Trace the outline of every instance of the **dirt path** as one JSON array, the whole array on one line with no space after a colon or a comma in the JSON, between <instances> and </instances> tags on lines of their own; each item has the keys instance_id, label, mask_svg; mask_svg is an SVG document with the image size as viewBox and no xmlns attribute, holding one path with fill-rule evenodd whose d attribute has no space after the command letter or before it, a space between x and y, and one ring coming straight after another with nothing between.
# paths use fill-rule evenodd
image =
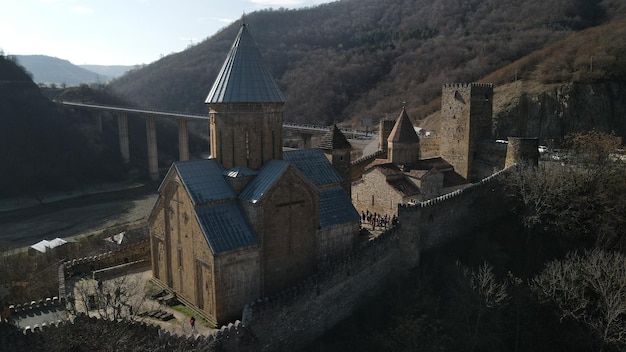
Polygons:
<instances>
[{"instance_id":1,"label":"dirt path","mask_svg":"<svg viewBox=\"0 0 626 352\"><path fill-rule=\"evenodd\" d=\"M136 197L130 199L103 203L79 207L69 208L38 216L21 221L0 224L0 242L8 243L12 247L26 247L45 239L49 240L57 237L64 238L74 238L97 233L107 228L118 225L131 224L146 220L156 199L156 194L149 194Z\"/></svg>"}]
</instances>

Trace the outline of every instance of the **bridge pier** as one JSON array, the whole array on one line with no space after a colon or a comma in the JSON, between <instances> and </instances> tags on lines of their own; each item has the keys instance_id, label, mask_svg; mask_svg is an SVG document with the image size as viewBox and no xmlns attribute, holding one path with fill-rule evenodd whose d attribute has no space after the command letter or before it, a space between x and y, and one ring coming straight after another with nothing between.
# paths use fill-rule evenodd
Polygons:
<instances>
[{"instance_id":1,"label":"bridge pier","mask_svg":"<svg viewBox=\"0 0 626 352\"><path fill-rule=\"evenodd\" d=\"M118 121L118 131L120 150L122 157L123 162L127 165L130 161L129 145L128 124L128 119L126 113L117 113Z\"/></svg>"},{"instance_id":2,"label":"bridge pier","mask_svg":"<svg viewBox=\"0 0 626 352\"><path fill-rule=\"evenodd\" d=\"M102 112L100 112L96 114L96 128L98 132L98 133L102 135L103 131L103 115L106 113Z\"/></svg>"},{"instance_id":3,"label":"bridge pier","mask_svg":"<svg viewBox=\"0 0 626 352\"><path fill-rule=\"evenodd\" d=\"M178 125L179 141L179 160L184 161L189 160L188 132L187 119L183 118L177 118Z\"/></svg>"},{"instance_id":4,"label":"bridge pier","mask_svg":"<svg viewBox=\"0 0 626 352\"><path fill-rule=\"evenodd\" d=\"M155 121L155 116L146 116L146 124L148 159L148 171L150 179L155 181L159 179L158 160L157 139Z\"/></svg>"}]
</instances>

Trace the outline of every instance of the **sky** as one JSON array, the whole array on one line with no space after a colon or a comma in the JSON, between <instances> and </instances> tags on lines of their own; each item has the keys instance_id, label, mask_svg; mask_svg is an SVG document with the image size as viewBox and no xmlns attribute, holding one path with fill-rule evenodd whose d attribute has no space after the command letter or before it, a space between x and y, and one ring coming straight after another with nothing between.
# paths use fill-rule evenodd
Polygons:
<instances>
[{"instance_id":1,"label":"sky","mask_svg":"<svg viewBox=\"0 0 626 352\"><path fill-rule=\"evenodd\" d=\"M7 55L45 55L67 60L77 65L139 65L151 63L166 55L184 50L190 45L197 44L246 14L263 9L293 8L310 7L335 0L0 0L0 49Z\"/></svg>"}]
</instances>

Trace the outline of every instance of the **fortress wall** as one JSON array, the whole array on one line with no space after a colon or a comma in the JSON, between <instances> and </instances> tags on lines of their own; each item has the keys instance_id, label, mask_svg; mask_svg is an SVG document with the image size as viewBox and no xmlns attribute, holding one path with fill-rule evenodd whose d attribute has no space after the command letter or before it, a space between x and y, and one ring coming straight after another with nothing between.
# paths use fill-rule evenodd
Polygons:
<instances>
[{"instance_id":1,"label":"fortress wall","mask_svg":"<svg viewBox=\"0 0 626 352\"><path fill-rule=\"evenodd\" d=\"M137 261L150 260L150 240L144 240L139 242L131 244L116 251L113 251L93 256L74 259L69 261L65 262L65 270L68 277L70 277L75 274L83 274L110 267Z\"/></svg>"},{"instance_id":2,"label":"fortress wall","mask_svg":"<svg viewBox=\"0 0 626 352\"><path fill-rule=\"evenodd\" d=\"M242 323L248 329L259 339L259 351L296 350L304 347L342 320L348 317L352 312L365 298L373 296L377 292L391 272L395 264L399 247L396 231L392 229L370 243L364 248L344 260L332 265L332 269L309 278L296 287L285 291L276 296L257 301L244 308Z\"/></svg>"},{"instance_id":3,"label":"fortress wall","mask_svg":"<svg viewBox=\"0 0 626 352\"><path fill-rule=\"evenodd\" d=\"M349 257L330 266L330 270L313 276L298 285L275 296L259 300L245 307L242 318L242 325L257 339L259 351L291 351L304 347L351 314L356 307L366 299L375 295L390 277L419 264L420 251L431 249L473 231L475 227L503 216L508 208L502 205L505 201L499 180L505 170L468 187L416 205L399 205L399 226L382 234L364 248Z\"/></svg>"},{"instance_id":4,"label":"fortress wall","mask_svg":"<svg viewBox=\"0 0 626 352\"><path fill-rule=\"evenodd\" d=\"M432 249L472 231L478 226L495 220L505 215L508 209L504 204L506 202L500 179L507 170L506 169L466 188L458 190L431 200L413 205L400 205L398 210L401 227L400 238L408 238L418 242L420 251Z\"/></svg>"},{"instance_id":5,"label":"fortress wall","mask_svg":"<svg viewBox=\"0 0 626 352\"><path fill-rule=\"evenodd\" d=\"M379 150L374 153L360 158L351 162L351 177L352 183L360 179L363 173L366 166L372 162L377 159L387 159L387 150Z\"/></svg>"},{"instance_id":6,"label":"fortress wall","mask_svg":"<svg viewBox=\"0 0 626 352\"><path fill-rule=\"evenodd\" d=\"M485 140L480 143L476 152L474 163L474 172L480 179L492 175L505 168L505 162L507 151L507 144L503 143L498 143L494 140Z\"/></svg>"}]
</instances>

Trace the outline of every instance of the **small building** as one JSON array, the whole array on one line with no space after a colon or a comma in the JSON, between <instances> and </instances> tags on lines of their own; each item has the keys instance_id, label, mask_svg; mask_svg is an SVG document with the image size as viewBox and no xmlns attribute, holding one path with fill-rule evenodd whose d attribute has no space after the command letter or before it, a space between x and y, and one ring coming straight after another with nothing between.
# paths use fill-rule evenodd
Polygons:
<instances>
[{"instance_id":1,"label":"small building","mask_svg":"<svg viewBox=\"0 0 626 352\"><path fill-rule=\"evenodd\" d=\"M32 255L49 252L56 248L61 247L69 242L65 240L60 238L56 238L50 241L46 240L43 240L37 243L30 246L28 250L30 256Z\"/></svg>"}]
</instances>

